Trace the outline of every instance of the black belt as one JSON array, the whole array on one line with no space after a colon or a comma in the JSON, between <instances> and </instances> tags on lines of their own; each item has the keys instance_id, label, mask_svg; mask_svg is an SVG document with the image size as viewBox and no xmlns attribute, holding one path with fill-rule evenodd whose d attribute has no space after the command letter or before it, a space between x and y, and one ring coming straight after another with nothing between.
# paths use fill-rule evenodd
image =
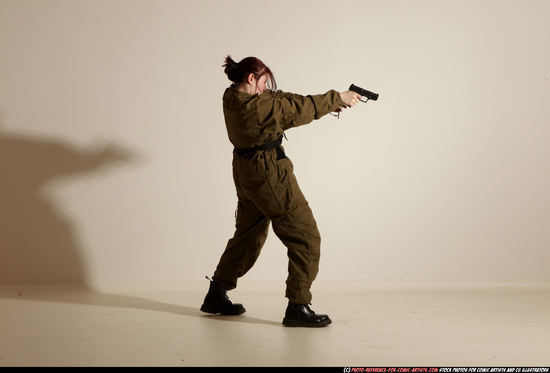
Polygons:
<instances>
[{"instance_id":1,"label":"black belt","mask_svg":"<svg viewBox=\"0 0 550 373\"><path fill-rule=\"evenodd\" d=\"M237 155L249 158L253 156L256 151L263 150L269 150L275 148L277 153L277 159L287 158L286 157L282 148L281 149L282 140L283 136L282 135L277 139L269 142L262 145L255 146L250 148L239 148L235 147L234 150Z\"/></svg>"}]
</instances>

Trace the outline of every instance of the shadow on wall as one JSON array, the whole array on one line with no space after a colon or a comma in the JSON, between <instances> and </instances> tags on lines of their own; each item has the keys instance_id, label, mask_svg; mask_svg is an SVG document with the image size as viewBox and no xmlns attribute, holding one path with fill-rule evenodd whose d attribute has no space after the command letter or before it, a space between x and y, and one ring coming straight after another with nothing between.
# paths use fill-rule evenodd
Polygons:
<instances>
[{"instance_id":1,"label":"shadow on wall","mask_svg":"<svg viewBox=\"0 0 550 373\"><path fill-rule=\"evenodd\" d=\"M129 151L115 146L87 149L80 149L64 141L25 136L5 132L0 129L0 285L12 285L0 287L0 298L93 305L107 307L130 308L172 313L200 318L204 320L227 320L227 318L205 314L199 311L200 303L190 306L177 305L125 295L104 293L93 289L87 275L87 267L73 229L71 221L55 204L45 192L47 185L54 180L98 171L114 162L127 162L135 158ZM263 324L280 327L280 321L258 319L251 317L230 318L231 321L258 324ZM66 288L53 286L50 290L45 284L72 284ZM28 288L24 284L42 284L42 286Z\"/></svg>"},{"instance_id":2,"label":"shadow on wall","mask_svg":"<svg viewBox=\"0 0 550 373\"><path fill-rule=\"evenodd\" d=\"M117 162L127 162L133 158L129 151L112 145L99 148L81 149L61 140L47 139L4 132L0 127L0 284L72 283L77 284L88 284L86 268L78 242L75 237L71 222L47 195L45 188L51 181L79 174L97 172L105 166Z\"/></svg>"}]
</instances>

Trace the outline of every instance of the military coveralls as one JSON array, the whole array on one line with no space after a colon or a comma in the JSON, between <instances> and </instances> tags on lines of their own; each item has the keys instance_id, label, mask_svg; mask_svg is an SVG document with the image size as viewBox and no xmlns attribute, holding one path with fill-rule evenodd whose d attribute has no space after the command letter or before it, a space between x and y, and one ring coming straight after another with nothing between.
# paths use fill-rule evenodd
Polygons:
<instances>
[{"instance_id":1,"label":"military coveralls","mask_svg":"<svg viewBox=\"0 0 550 373\"><path fill-rule=\"evenodd\" d=\"M228 290L236 287L237 279L241 277L254 265L267 238L269 223L272 222L274 232L287 248L287 253L289 260L285 295L292 303L309 304L312 298L310 287L318 272L321 238L311 210L297 183L291 160L285 156L280 157L275 149L269 150L259 150L248 156L238 156L234 150L233 159L233 174L238 200L236 219L236 229L234 235L228 242L214 274L214 279L224 285ZM266 90L261 94L251 95L237 90L236 85L231 85L223 94L223 108L229 140L237 148L251 148L278 139L286 129L307 124L343 106L339 92L332 90L325 94L305 96L279 91Z\"/></svg>"}]
</instances>

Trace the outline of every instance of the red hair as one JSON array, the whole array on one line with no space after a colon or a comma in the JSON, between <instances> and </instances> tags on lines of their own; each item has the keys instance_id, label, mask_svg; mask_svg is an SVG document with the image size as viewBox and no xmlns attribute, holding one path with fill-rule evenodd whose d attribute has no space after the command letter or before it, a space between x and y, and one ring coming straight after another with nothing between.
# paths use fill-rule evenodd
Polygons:
<instances>
[{"instance_id":1,"label":"red hair","mask_svg":"<svg viewBox=\"0 0 550 373\"><path fill-rule=\"evenodd\" d=\"M225 61L222 66L230 81L236 84L239 84L248 78L249 74L252 73L257 80L263 75L267 75L269 86L271 90L276 90L276 84L274 76L272 72L262 61L255 57L249 57L245 58L238 63L236 63L229 54L225 59Z\"/></svg>"}]
</instances>

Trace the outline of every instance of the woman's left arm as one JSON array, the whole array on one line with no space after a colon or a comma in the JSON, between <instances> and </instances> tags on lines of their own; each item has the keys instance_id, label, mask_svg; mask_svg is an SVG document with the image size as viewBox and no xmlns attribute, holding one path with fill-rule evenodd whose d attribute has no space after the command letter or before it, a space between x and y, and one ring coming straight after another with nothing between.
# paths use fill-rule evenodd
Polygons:
<instances>
[{"instance_id":1,"label":"woman's left arm","mask_svg":"<svg viewBox=\"0 0 550 373\"><path fill-rule=\"evenodd\" d=\"M344 105L340 93L334 90L331 90L324 94L312 95L305 96L297 94L280 91L272 92L266 92L258 97L258 105L260 117L260 121L265 123L276 122L283 130L307 124L322 117L327 114L336 110Z\"/></svg>"}]
</instances>

